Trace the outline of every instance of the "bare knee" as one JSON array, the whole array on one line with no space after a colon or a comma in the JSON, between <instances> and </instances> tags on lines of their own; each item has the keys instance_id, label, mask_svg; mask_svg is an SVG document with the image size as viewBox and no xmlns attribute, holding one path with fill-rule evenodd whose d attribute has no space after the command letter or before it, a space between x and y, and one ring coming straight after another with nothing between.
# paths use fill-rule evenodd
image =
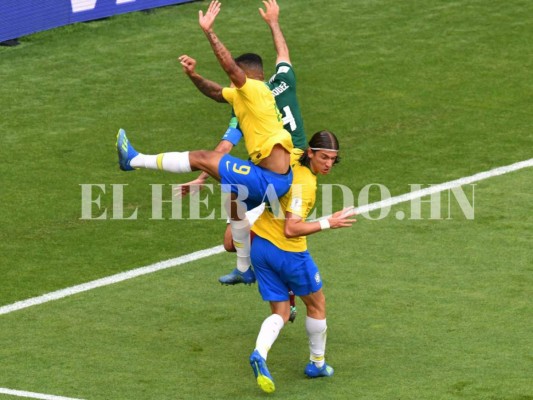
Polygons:
<instances>
[{"instance_id":1,"label":"bare knee","mask_svg":"<svg viewBox=\"0 0 533 400\"><path fill-rule=\"evenodd\" d=\"M197 150L195 151L189 151L189 162L192 170L201 170L207 173L212 177L218 180L221 180L218 171L218 167L220 160L224 154L219 152L204 150Z\"/></svg>"},{"instance_id":2,"label":"bare knee","mask_svg":"<svg viewBox=\"0 0 533 400\"><path fill-rule=\"evenodd\" d=\"M287 323L289 319L290 315L290 305L288 299L287 301L279 302L270 302L271 310L272 314L277 314L281 316L285 324L286 323Z\"/></svg>"},{"instance_id":3,"label":"bare knee","mask_svg":"<svg viewBox=\"0 0 533 400\"><path fill-rule=\"evenodd\" d=\"M301 296L301 298L305 305L306 305L307 315L308 316L315 319L326 319L326 306L325 297L321 289L319 292L316 292L306 296Z\"/></svg>"},{"instance_id":4,"label":"bare knee","mask_svg":"<svg viewBox=\"0 0 533 400\"><path fill-rule=\"evenodd\" d=\"M209 158L209 155L210 151L204 150L197 150L189 152L189 160L192 166L202 169L200 167L204 166Z\"/></svg>"},{"instance_id":5,"label":"bare knee","mask_svg":"<svg viewBox=\"0 0 533 400\"><path fill-rule=\"evenodd\" d=\"M315 319L325 319L326 315L325 304L322 306L307 306L307 316L308 316Z\"/></svg>"}]
</instances>

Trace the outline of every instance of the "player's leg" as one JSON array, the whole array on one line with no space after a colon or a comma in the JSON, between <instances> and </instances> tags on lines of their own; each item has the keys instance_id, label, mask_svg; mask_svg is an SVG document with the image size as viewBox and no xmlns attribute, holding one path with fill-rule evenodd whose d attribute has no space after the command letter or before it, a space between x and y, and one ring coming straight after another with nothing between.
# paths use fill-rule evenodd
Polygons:
<instances>
[{"instance_id":1,"label":"player's leg","mask_svg":"<svg viewBox=\"0 0 533 400\"><path fill-rule=\"evenodd\" d=\"M319 291L304 296L300 296L305 305L307 310L306 323L306 329L309 340L310 357L310 361L305 368L305 374L312 378L333 375L334 369L325 362L325 354L327 333L326 312L326 308L325 297L321 288Z\"/></svg>"},{"instance_id":2,"label":"player's leg","mask_svg":"<svg viewBox=\"0 0 533 400\"><path fill-rule=\"evenodd\" d=\"M242 283L251 284L255 282L255 276L250 268L250 233L251 225L245 214L246 209L246 205L239 200L239 195L231 191L230 198L226 203L226 207L230 218L229 222L233 244L236 252L236 267L231 273L230 281L226 282L219 279L221 283L229 284Z\"/></svg>"},{"instance_id":3,"label":"player's leg","mask_svg":"<svg viewBox=\"0 0 533 400\"><path fill-rule=\"evenodd\" d=\"M271 301L270 304L272 313L263 322L256 340L256 344L253 355L255 353L260 355L262 359L266 362L269 351L278 337L279 333L288 320L290 312L290 308L288 300L284 301Z\"/></svg>"},{"instance_id":4,"label":"player's leg","mask_svg":"<svg viewBox=\"0 0 533 400\"><path fill-rule=\"evenodd\" d=\"M326 315L326 304L325 297L322 290L322 280L317 266L308 251L298 253L292 253L292 259L293 271L290 276L289 286L295 295L299 296L304 303L306 307L307 314L305 324L309 341L310 361L305 368L305 374L310 377L331 376L334 370L329 365L325 363L326 335L327 330Z\"/></svg>"},{"instance_id":5,"label":"player's leg","mask_svg":"<svg viewBox=\"0 0 533 400\"><path fill-rule=\"evenodd\" d=\"M288 321L290 311L289 300L280 302L270 302L272 314L265 319L262 324L256 340L256 346L250 357L250 362L258 383L262 390L268 393L273 392L275 388L273 380L268 370L266 362L270 348L272 347L285 323Z\"/></svg>"},{"instance_id":6,"label":"player's leg","mask_svg":"<svg viewBox=\"0 0 533 400\"><path fill-rule=\"evenodd\" d=\"M159 170L176 173L183 173L190 172L194 170L201 170L206 172L215 179L220 180L218 170L219 164L223 154L215 151L204 151L204 150L177 152L169 152L152 155L143 154L136 151L129 141L124 130L120 129L118 134L116 143L119 160L119 165L122 170L127 171L138 169L148 169Z\"/></svg>"},{"instance_id":7,"label":"player's leg","mask_svg":"<svg viewBox=\"0 0 533 400\"><path fill-rule=\"evenodd\" d=\"M226 252L235 252L236 250L234 245L230 227L230 218L228 218L226 228L224 232L223 242L223 246ZM252 226L262 213L265 209L265 205L264 203L246 212L245 214L251 225ZM250 235L252 241L255 234L254 234L252 231Z\"/></svg>"},{"instance_id":8,"label":"player's leg","mask_svg":"<svg viewBox=\"0 0 533 400\"><path fill-rule=\"evenodd\" d=\"M276 174L255 165L250 161L245 161L225 153L220 161L219 168L220 180L222 184L222 192L231 193L231 200L226 204L230 218L230 224L233 242L237 255L237 266L231 273L220 278L220 283L231 285L239 283L255 283L255 276L252 280L253 270L249 269L250 263L249 257L250 253L250 222L246 216L241 214L242 209L248 210L261 204L267 199L272 201L277 200L276 196L280 196L288 191L292 180L292 170L285 175Z\"/></svg>"},{"instance_id":9,"label":"player's leg","mask_svg":"<svg viewBox=\"0 0 533 400\"><path fill-rule=\"evenodd\" d=\"M293 292L291 291L289 291L289 295L290 311L290 315L289 320L292 324L295 320L297 315L297 310L295 300L295 296Z\"/></svg>"},{"instance_id":10,"label":"player's leg","mask_svg":"<svg viewBox=\"0 0 533 400\"><path fill-rule=\"evenodd\" d=\"M235 247L233 243L233 237L232 239L231 229L229 223L229 219L224 233L223 244L225 251L230 252L234 252L236 251Z\"/></svg>"},{"instance_id":11,"label":"player's leg","mask_svg":"<svg viewBox=\"0 0 533 400\"><path fill-rule=\"evenodd\" d=\"M288 295L288 289L277 272L278 266L287 262L283 259L287 254L268 241L256 235L253 242L251 255L252 261L258 281L259 291L263 300L270 302L272 314L265 319L262 324L256 342L256 346L250 357L250 362L258 383L262 390L268 393L273 392L275 388L273 380L268 370L266 362L269 351L289 317L290 309Z\"/></svg>"},{"instance_id":12,"label":"player's leg","mask_svg":"<svg viewBox=\"0 0 533 400\"><path fill-rule=\"evenodd\" d=\"M243 246L239 240L235 241L232 233L232 229L235 224L231 225L231 219L228 222L228 228L225 233L224 238L224 248L228 251L233 252L237 252L237 267L232 270L229 274L219 277L219 282L226 285L233 285L241 283L249 284L255 282L255 277L252 270L245 260L239 261L239 246ZM245 213L247 219L250 227L253 225L264 209L264 204L261 205L250 210ZM254 233L250 232L250 241Z\"/></svg>"}]
</instances>

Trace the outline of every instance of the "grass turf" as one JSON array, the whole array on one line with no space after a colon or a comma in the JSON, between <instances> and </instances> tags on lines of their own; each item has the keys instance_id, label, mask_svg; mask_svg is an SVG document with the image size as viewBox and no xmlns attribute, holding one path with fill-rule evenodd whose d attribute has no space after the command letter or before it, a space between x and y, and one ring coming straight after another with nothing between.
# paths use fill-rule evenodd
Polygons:
<instances>
[{"instance_id":1,"label":"grass turf","mask_svg":"<svg viewBox=\"0 0 533 400\"><path fill-rule=\"evenodd\" d=\"M166 220L151 221L151 185L183 182L194 177L140 171L126 175L117 169L113 135L123 126L138 149L148 152L213 147L225 127L229 109L202 97L181 72L175 57L185 52L198 59L198 72L221 83L226 80L197 24L197 10L207 2L158 9L154 14L135 13L31 35L16 48L0 48L1 93L0 144L3 156L0 219L0 301L2 305L219 244L224 227L221 221L170 220L169 207L165 209ZM394 206L391 216L381 221L360 220L352 230L330 232L310 237L310 248L325 277L330 329L327 358L337 370L333 380L308 381L301 375L307 352L301 314L297 323L285 328L268 361L278 387L277 398L303 398L312 393L325 398L531 399L531 292L531 172L527 170L484 181L476 189L476 216L474 222L454 215L452 220L397 221L393 216L397 209L409 214L409 205ZM356 194L368 183L382 183L395 195L407 192L411 183L438 183L530 158L532 146L531 86L532 74L530 2L514 0L504 5L479 1L301 1L281 2L282 22L298 77L300 98L308 134L327 127L341 139L343 161L322 183L343 183ZM233 257L222 254L173 270L1 317L2 335L0 386L89 399L255 398L259 395L246 360L267 309L254 289L219 287L215 278L229 270ZM217 32L234 54L252 50L264 56L267 71L273 71L274 53L268 30L256 12L261 3L227 2L217 23ZM125 184L126 213L138 208L138 220L81 220L81 184L105 184L101 207L112 207L111 184ZM216 194L209 199L218 206Z\"/></svg>"}]
</instances>

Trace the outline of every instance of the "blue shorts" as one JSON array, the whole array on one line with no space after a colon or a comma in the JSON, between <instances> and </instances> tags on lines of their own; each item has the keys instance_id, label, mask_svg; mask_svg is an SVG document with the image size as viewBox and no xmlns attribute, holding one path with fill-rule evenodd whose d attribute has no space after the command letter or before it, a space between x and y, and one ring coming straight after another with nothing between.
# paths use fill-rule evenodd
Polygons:
<instances>
[{"instance_id":1,"label":"blue shorts","mask_svg":"<svg viewBox=\"0 0 533 400\"><path fill-rule=\"evenodd\" d=\"M251 253L251 261L254 269L258 284L258 289L264 301L285 301L289 300L289 289L297 296L304 296L316 292L322 288L322 280L317 266L308 251L300 252L289 252L280 249L267 240L259 236L255 236L252 242Z\"/></svg>"},{"instance_id":2,"label":"blue shorts","mask_svg":"<svg viewBox=\"0 0 533 400\"><path fill-rule=\"evenodd\" d=\"M288 192L293 179L292 168L285 174L278 174L254 164L250 161L246 161L227 154L221 158L218 168L218 171L221 179L222 191L227 193L231 192L237 194L242 201L246 204L248 210L256 207L272 198L279 198Z\"/></svg>"}]
</instances>

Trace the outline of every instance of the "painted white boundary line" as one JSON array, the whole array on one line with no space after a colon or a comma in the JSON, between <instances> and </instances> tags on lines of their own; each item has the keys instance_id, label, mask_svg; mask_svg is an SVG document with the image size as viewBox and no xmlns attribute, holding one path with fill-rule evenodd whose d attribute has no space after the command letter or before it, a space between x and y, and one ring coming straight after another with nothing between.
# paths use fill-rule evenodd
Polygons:
<instances>
[{"instance_id":1,"label":"painted white boundary line","mask_svg":"<svg viewBox=\"0 0 533 400\"><path fill-rule=\"evenodd\" d=\"M176 266L224 252L224 247L222 245L206 249L175 258L153 264L93 281L53 292L40 296L21 301L8 305L0 307L0 315L6 314L36 305L59 299L79 293L101 287L109 285ZM387 207L404 202L423 197L428 195L486 179L515 171L529 167L533 167L533 158L528 160L497 168L470 176L432 186L428 188L408 193L356 208L357 213L359 214Z\"/></svg>"},{"instance_id":2,"label":"painted white boundary line","mask_svg":"<svg viewBox=\"0 0 533 400\"><path fill-rule=\"evenodd\" d=\"M0 393L15 396L27 398L39 399L48 400L83 400L79 399L59 396L44 394L37 393L24 391L10 389L4 388L0 388Z\"/></svg>"},{"instance_id":3,"label":"painted white boundary line","mask_svg":"<svg viewBox=\"0 0 533 400\"><path fill-rule=\"evenodd\" d=\"M456 180L434 185L430 187L409 193L366 205L355 209L358 214L360 214L387 207L419 198L435 193L440 192L490 178L519 170L525 168L533 166L533 158L531 159L483 172L467 177L460 178Z\"/></svg>"},{"instance_id":4,"label":"painted white boundary line","mask_svg":"<svg viewBox=\"0 0 533 400\"><path fill-rule=\"evenodd\" d=\"M1 307L0 308L0 315L9 313L36 305L59 299L83 292L131 279L137 277L173 267L220 253L225 251L222 245L198 251L182 256L135 269L103 278L49 293Z\"/></svg>"}]
</instances>

